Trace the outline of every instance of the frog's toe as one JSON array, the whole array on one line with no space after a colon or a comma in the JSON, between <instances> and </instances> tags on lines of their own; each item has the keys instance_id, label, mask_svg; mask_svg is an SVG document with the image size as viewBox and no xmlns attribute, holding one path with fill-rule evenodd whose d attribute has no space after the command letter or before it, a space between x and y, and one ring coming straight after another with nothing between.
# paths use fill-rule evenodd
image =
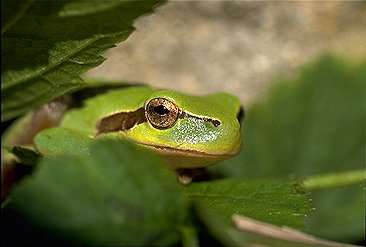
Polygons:
<instances>
[{"instance_id":1,"label":"frog's toe","mask_svg":"<svg viewBox=\"0 0 366 247\"><path fill-rule=\"evenodd\" d=\"M193 181L199 181L206 180L210 178L210 175L207 169L203 168L190 169L182 168L176 170L178 174L178 175L177 179L180 184L184 185L188 185Z\"/></svg>"}]
</instances>

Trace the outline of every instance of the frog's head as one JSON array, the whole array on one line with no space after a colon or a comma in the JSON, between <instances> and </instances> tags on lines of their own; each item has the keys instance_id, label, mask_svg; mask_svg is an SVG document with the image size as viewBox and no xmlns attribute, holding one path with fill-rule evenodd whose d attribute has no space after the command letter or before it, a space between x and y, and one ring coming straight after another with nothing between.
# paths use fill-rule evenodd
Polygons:
<instances>
[{"instance_id":1,"label":"frog's head","mask_svg":"<svg viewBox=\"0 0 366 247\"><path fill-rule=\"evenodd\" d=\"M221 93L205 96L190 96L167 90L154 91L150 96L146 98L144 105L136 111L127 113L124 121L125 127L118 134L122 134L132 141L139 144L155 150L166 158L168 167L173 169L182 168L192 168L203 167L225 159L238 153L241 147L240 120L243 112L237 97L225 93ZM108 116L104 121L106 126L114 116ZM102 119L100 126L104 128ZM116 113L115 117L119 117ZM119 124L122 122L118 120Z\"/></svg>"}]
</instances>

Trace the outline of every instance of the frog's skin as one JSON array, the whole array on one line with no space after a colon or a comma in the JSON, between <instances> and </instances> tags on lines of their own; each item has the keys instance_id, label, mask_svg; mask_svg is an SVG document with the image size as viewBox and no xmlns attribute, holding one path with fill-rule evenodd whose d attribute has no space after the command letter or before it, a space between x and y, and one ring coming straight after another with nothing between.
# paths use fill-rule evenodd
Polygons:
<instances>
[{"instance_id":1,"label":"frog's skin","mask_svg":"<svg viewBox=\"0 0 366 247\"><path fill-rule=\"evenodd\" d=\"M146 87L130 87L111 91L85 101L82 107L71 110L64 115L59 127L45 130L39 133L34 139L34 143L38 151L45 154L51 154L57 152L57 147L44 140L51 137L56 141L58 135L63 135L62 129L76 134L71 136L80 136L87 139L110 137L115 138L126 139L153 150L164 157L167 168L176 170L181 174L180 181L184 183L189 183L194 175L193 169L201 172L202 168L228 158L238 153L241 147L240 124L238 119L241 109L239 100L234 96L225 93L221 93L204 96L191 96L168 90L156 90Z\"/></svg>"}]
</instances>

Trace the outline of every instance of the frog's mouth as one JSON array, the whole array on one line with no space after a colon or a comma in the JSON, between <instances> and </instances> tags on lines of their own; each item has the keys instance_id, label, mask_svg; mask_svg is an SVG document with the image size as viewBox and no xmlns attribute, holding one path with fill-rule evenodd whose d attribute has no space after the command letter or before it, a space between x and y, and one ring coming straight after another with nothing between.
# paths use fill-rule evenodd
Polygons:
<instances>
[{"instance_id":1,"label":"frog's mouth","mask_svg":"<svg viewBox=\"0 0 366 247\"><path fill-rule=\"evenodd\" d=\"M226 156L228 155L220 154L212 154L195 150L188 150L178 149L170 147L159 146L142 144L139 143L139 144L149 148L151 148L160 153L163 154L169 155L174 154L183 156L187 156L187 155L191 156L210 157L217 157Z\"/></svg>"},{"instance_id":2,"label":"frog's mouth","mask_svg":"<svg viewBox=\"0 0 366 247\"><path fill-rule=\"evenodd\" d=\"M231 157L237 154L240 150L240 144L232 150L232 152L217 154L208 153L195 150L187 150L174 148L141 143L137 143L137 144L145 147L152 150L162 156L168 168L173 169L177 169L184 168L191 169L209 166Z\"/></svg>"}]
</instances>

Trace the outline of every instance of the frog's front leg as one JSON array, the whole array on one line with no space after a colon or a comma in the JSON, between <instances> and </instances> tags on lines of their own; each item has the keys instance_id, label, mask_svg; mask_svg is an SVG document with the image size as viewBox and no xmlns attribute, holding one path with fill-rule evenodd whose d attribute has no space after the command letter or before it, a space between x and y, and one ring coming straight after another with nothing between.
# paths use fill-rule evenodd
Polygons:
<instances>
[{"instance_id":1,"label":"frog's front leg","mask_svg":"<svg viewBox=\"0 0 366 247\"><path fill-rule=\"evenodd\" d=\"M177 179L179 183L183 185L187 185L191 183L193 181L197 181L206 180L210 178L211 176L207 169L205 168L197 168L193 169L182 168L178 169L176 171L178 175Z\"/></svg>"}]
</instances>

